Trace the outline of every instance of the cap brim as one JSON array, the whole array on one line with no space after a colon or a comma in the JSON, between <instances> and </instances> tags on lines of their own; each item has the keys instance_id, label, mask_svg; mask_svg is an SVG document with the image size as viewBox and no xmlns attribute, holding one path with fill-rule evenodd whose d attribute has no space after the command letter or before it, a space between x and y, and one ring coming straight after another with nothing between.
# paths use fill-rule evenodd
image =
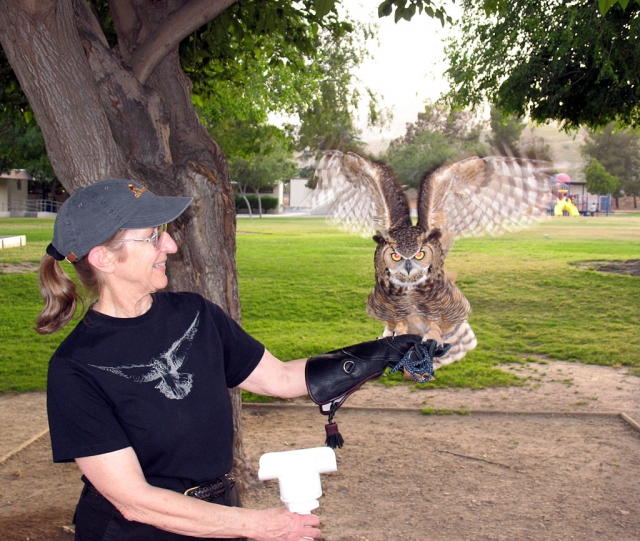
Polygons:
<instances>
[{"instance_id":1,"label":"cap brim","mask_svg":"<svg viewBox=\"0 0 640 541\"><path fill-rule=\"evenodd\" d=\"M138 213L123 225L120 229L143 229L158 226L172 221L182 214L194 199L188 197L156 196L150 198L148 204Z\"/></svg>"}]
</instances>

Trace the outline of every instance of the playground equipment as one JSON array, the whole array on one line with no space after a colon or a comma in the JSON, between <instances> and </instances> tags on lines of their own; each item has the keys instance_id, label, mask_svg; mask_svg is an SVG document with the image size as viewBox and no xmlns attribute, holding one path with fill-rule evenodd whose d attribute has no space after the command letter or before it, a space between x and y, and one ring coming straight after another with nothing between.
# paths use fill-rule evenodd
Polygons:
<instances>
[{"instance_id":1,"label":"playground equipment","mask_svg":"<svg viewBox=\"0 0 640 541\"><path fill-rule=\"evenodd\" d=\"M559 199L554 208L554 216L563 216L563 211L567 211L570 216L578 216L581 214L577 208L569 198L563 199Z\"/></svg>"},{"instance_id":2,"label":"playground equipment","mask_svg":"<svg viewBox=\"0 0 640 541\"><path fill-rule=\"evenodd\" d=\"M551 189L552 193L555 198L555 203L551 202L548 209L549 214L557 216L568 215L572 217L582 215L587 216L591 216L591 206L595 201L596 207L596 214L599 216L609 216L611 195L597 195L586 193L571 193L571 178L565 173L559 173L551 177Z\"/></svg>"}]
</instances>

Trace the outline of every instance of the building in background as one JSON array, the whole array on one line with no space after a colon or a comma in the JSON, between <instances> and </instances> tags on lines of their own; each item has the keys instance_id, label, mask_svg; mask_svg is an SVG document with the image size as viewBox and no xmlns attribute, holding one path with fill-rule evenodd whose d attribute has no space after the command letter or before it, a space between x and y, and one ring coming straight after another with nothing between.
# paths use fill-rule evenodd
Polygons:
<instances>
[{"instance_id":1,"label":"building in background","mask_svg":"<svg viewBox=\"0 0 640 541\"><path fill-rule=\"evenodd\" d=\"M9 172L0 174L0 217L11 217L12 208L15 211L20 208L26 208L29 197L29 181L34 179L25 171L13 169Z\"/></svg>"}]
</instances>

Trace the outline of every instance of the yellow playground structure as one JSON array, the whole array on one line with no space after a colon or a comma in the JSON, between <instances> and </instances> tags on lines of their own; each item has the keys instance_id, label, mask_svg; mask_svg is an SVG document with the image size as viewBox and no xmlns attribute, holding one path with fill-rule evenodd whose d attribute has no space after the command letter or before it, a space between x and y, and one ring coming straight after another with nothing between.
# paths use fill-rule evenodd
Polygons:
<instances>
[{"instance_id":1,"label":"yellow playground structure","mask_svg":"<svg viewBox=\"0 0 640 541\"><path fill-rule=\"evenodd\" d=\"M548 213L555 216L566 216L570 217L585 216L608 216L609 214L611 195L590 194L584 190L582 183L572 190L572 185L570 177L565 173L559 173L550 178L552 198L548 207Z\"/></svg>"},{"instance_id":2,"label":"yellow playground structure","mask_svg":"<svg viewBox=\"0 0 640 541\"><path fill-rule=\"evenodd\" d=\"M571 199L567 194L567 190L558 190L559 199L555 205L554 210L554 216L563 216L565 211L571 216L579 216L580 214L579 210L574 204Z\"/></svg>"}]
</instances>

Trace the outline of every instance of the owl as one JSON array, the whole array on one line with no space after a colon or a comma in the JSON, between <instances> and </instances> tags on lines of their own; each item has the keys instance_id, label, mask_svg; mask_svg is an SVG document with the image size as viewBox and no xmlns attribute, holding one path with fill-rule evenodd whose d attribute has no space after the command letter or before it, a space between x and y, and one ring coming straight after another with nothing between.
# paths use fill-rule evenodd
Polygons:
<instances>
[{"instance_id":1,"label":"owl","mask_svg":"<svg viewBox=\"0 0 640 541\"><path fill-rule=\"evenodd\" d=\"M417 206L417 223L413 225L408 202L403 189L393 171L383 164L367 160L356 154L333 151L324 155L318 164L315 175L317 185L310 197L311 206L325 210L329 219L351 232L373 237L377 245L374 256L375 285L368 298L367 313L385 324L383 335L404 334L418 334L451 347L446 354L433 359L435 369L462 358L477 345L477 339L467 320L471 311L470 303L445 270L445 260L456 238L487 233L494 234L527 226L546 216L551 196L549 181L541 162L504 157L475 157L442 167L424 176L419 186Z\"/></svg>"}]
</instances>

